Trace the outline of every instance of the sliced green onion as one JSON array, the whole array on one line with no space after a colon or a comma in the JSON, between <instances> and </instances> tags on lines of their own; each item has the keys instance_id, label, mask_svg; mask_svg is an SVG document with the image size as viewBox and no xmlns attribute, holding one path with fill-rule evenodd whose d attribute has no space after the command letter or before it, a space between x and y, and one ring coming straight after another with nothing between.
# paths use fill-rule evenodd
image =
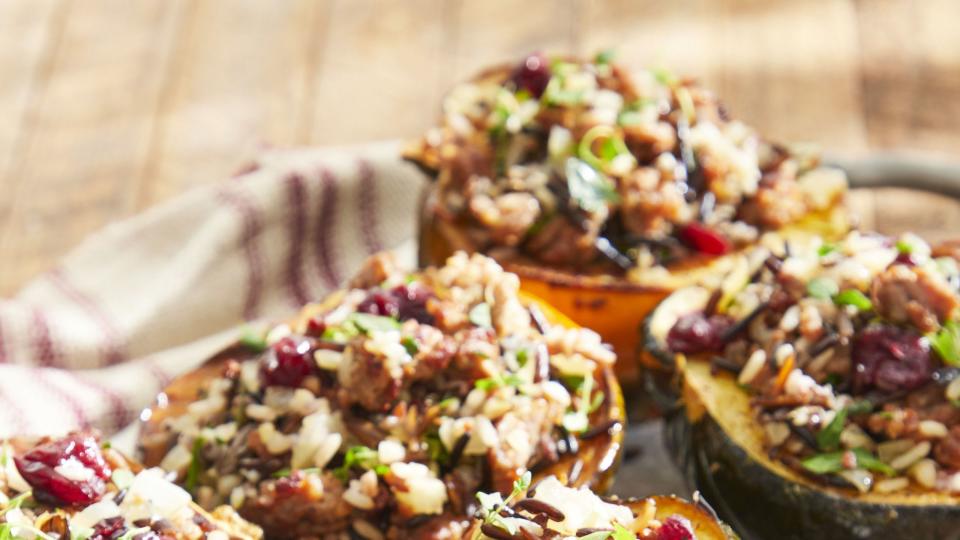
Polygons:
<instances>
[{"instance_id":1,"label":"sliced green onion","mask_svg":"<svg viewBox=\"0 0 960 540\"><path fill-rule=\"evenodd\" d=\"M605 125L597 125L586 132L579 143L577 151L579 158L595 169L602 171L618 156L625 155L633 157L623 140L613 127ZM599 141L600 143L599 149L600 155L595 155L593 147Z\"/></svg>"},{"instance_id":2,"label":"sliced green onion","mask_svg":"<svg viewBox=\"0 0 960 540\"><path fill-rule=\"evenodd\" d=\"M818 446L821 450L830 451L834 450L839 446L841 434L844 428L849 411L845 408L836 412L831 422L817 433L816 438Z\"/></svg>"},{"instance_id":3,"label":"sliced green onion","mask_svg":"<svg viewBox=\"0 0 960 540\"><path fill-rule=\"evenodd\" d=\"M932 347L946 364L953 366L960 366L960 323L954 320L950 320L944 324L940 330L927 336Z\"/></svg>"},{"instance_id":4,"label":"sliced green onion","mask_svg":"<svg viewBox=\"0 0 960 540\"><path fill-rule=\"evenodd\" d=\"M565 167L568 187L571 196L580 208L588 212L595 212L601 210L609 203L613 204L619 200L619 196L611 182L594 168L584 161L576 158L568 158Z\"/></svg>"},{"instance_id":5,"label":"sliced green onion","mask_svg":"<svg viewBox=\"0 0 960 540\"><path fill-rule=\"evenodd\" d=\"M347 321L355 324L359 331L365 334L374 331L388 331L400 329L400 323L395 319L391 317L382 316L365 313L352 313L347 319Z\"/></svg>"},{"instance_id":6,"label":"sliced green onion","mask_svg":"<svg viewBox=\"0 0 960 540\"><path fill-rule=\"evenodd\" d=\"M838 247L834 244L828 243L824 243L818 248L817 252L819 257L823 257L838 251Z\"/></svg>"},{"instance_id":7,"label":"sliced green onion","mask_svg":"<svg viewBox=\"0 0 960 540\"><path fill-rule=\"evenodd\" d=\"M807 293L814 298L825 299L830 299L839 292L839 288L836 282L829 278L823 277L818 277L811 280L807 285Z\"/></svg>"},{"instance_id":8,"label":"sliced green onion","mask_svg":"<svg viewBox=\"0 0 960 540\"><path fill-rule=\"evenodd\" d=\"M401 343L411 357L416 355L419 351L419 347L415 339L411 337L407 336L401 339Z\"/></svg>"},{"instance_id":9,"label":"sliced green onion","mask_svg":"<svg viewBox=\"0 0 960 540\"><path fill-rule=\"evenodd\" d=\"M849 305L856 307L860 311L870 311L873 307L871 300L863 293L856 289L848 289L838 293L833 298L835 303L842 306Z\"/></svg>"},{"instance_id":10,"label":"sliced green onion","mask_svg":"<svg viewBox=\"0 0 960 540\"><path fill-rule=\"evenodd\" d=\"M185 487L190 493L194 493L201 474L204 467L202 452L205 442L204 437L198 437L194 440L191 452L191 461L186 472L185 483Z\"/></svg>"},{"instance_id":11,"label":"sliced green onion","mask_svg":"<svg viewBox=\"0 0 960 540\"><path fill-rule=\"evenodd\" d=\"M481 302L470 309L468 316L469 321L476 326L483 328L492 328L492 318L490 305L485 302Z\"/></svg>"},{"instance_id":12,"label":"sliced green onion","mask_svg":"<svg viewBox=\"0 0 960 540\"><path fill-rule=\"evenodd\" d=\"M245 328L242 333L239 341L241 345L255 352L261 352L267 348L266 333L262 330L257 331L251 328Z\"/></svg>"}]
</instances>

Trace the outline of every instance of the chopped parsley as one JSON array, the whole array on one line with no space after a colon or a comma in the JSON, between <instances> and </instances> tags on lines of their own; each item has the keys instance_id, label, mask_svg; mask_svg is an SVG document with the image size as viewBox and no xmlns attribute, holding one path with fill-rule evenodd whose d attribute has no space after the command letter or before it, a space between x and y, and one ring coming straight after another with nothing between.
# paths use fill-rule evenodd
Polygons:
<instances>
[{"instance_id":1,"label":"chopped parsley","mask_svg":"<svg viewBox=\"0 0 960 540\"><path fill-rule=\"evenodd\" d=\"M818 474L828 474L840 472L845 469L843 462L844 456L848 451L841 450L819 454L806 458L801 462L804 468L813 473ZM893 476L895 473L894 469L881 461L868 451L862 448L850 450L856 456L856 467L882 473L888 476Z\"/></svg>"},{"instance_id":2,"label":"chopped parsley","mask_svg":"<svg viewBox=\"0 0 960 540\"><path fill-rule=\"evenodd\" d=\"M194 440L191 452L191 461L186 472L185 483L185 487L190 493L194 493L201 474L204 468L204 464L202 452L205 442L204 437L198 437Z\"/></svg>"},{"instance_id":3,"label":"chopped parsley","mask_svg":"<svg viewBox=\"0 0 960 540\"><path fill-rule=\"evenodd\" d=\"M289 477L295 471L288 468L283 468L273 473L272 476L275 478L280 478ZM319 474L321 469L314 467L312 468L305 468L295 470L306 474Z\"/></svg>"},{"instance_id":4,"label":"chopped parsley","mask_svg":"<svg viewBox=\"0 0 960 540\"><path fill-rule=\"evenodd\" d=\"M372 469L379 475L383 475L387 473L389 469L388 465L380 464L377 451L365 446L359 445L350 447L345 453L342 465L334 470L333 473L337 478L344 482L349 478L349 473L353 468Z\"/></svg>"},{"instance_id":5,"label":"chopped parsley","mask_svg":"<svg viewBox=\"0 0 960 540\"><path fill-rule=\"evenodd\" d=\"M491 377L480 379L475 382L475 388L485 391L488 391L503 387L518 387L524 384L525 380L516 374L508 373L506 374L499 374Z\"/></svg>"}]
</instances>

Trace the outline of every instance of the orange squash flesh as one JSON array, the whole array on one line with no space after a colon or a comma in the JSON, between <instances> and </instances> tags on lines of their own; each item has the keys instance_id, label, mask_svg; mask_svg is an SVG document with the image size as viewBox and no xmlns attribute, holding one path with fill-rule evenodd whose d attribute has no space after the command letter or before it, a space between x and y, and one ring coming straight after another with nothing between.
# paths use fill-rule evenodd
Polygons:
<instances>
[{"instance_id":1,"label":"orange squash flesh","mask_svg":"<svg viewBox=\"0 0 960 540\"><path fill-rule=\"evenodd\" d=\"M579 275L555 269L506 261L501 264L521 278L521 288L540 297L580 325L598 332L605 342L612 345L618 358L615 370L622 386L626 390L631 413L638 410L643 417L656 413L642 396L640 389L644 370L657 370L662 365L643 351L641 327L648 314L667 296L676 289L725 274L732 257L722 257L689 261L682 267L673 269L668 277L648 284L610 275ZM432 190L429 186L422 205L419 235L419 262L421 266L441 264L456 251L470 245L469 241L456 227L437 218L434 212L434 203L430 199ZM819 235L828 240L839 238L850 229L851 224L843 201L839 201L827 211L813 214L781 231L785 235Z\"/></svg>"},{"instance_id":2,"label":"orange squash flesh","mask_svg":"<svg viewBox=\"0 0 960 540\"><path fill-rule=\"evenodd\" d=\"M578 452L561 456L559 460L535 472L534 480L554 475L563 482L573 486L587 486L599 493L605 492L613 482L615 472L620 462L626 425L623 396L612 367L604 366L599 368L597 379L598 387L606 396L600 407L590 415L590 426L610 425L609 430L580 442ZM138 448L141 459L148 466L157 466L168 450L171 435L166 420L175 418L185 413L189 404L197 400L209 380L222 374L226 363L234 360L243 361L255 354L240 344L236 344L219 353L198 368L175 379L144 414L138 441ZM528 305L535 305L550 323L572 328L578 325L549 304L529 293L521 292L521 301ZM338 303L341 293L334 293L323 302L306 306L290 323L294 328L299 327L314 314Z\"/></svg>"}]
</instances>

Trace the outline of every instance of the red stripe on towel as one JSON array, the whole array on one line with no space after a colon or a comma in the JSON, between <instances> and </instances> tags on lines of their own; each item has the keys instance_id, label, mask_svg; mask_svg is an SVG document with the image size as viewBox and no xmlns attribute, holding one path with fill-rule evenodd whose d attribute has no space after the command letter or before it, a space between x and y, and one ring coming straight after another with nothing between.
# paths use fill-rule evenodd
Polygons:
<instances>
[{"instance_id":1,"label":"red stripe on towel","mask_svg":"<svg viewBox=\"0 0 960 540\"><path fill-rule=\"evenodd\" d=\"M82 404L78 401L69 393L50 381L47 375L47 371L41 368L33 368L34 380L39 381L57 399L64 403L70 410L78 427L83 428L89 427L90 423Z\"/></svg>"},{"instance_id":2,"label":"red stripe on towel","mask_svg":"<svg viewBox=\"0 0 960 540\"><path fill-rule=\"evenodd\" d=\"M318 236L318 244L316 252L318 259L317 263L321 271L321 275L327 288L334 289L340 285L340 274L335 261L336 254L333 243L335 237L336 213L338 206L338 181L335 175L327 169L321 170L322 188L323 186L321 209L318 215L316 229Z\"/></svg>"},{"instance_id":3,"label":"red stripe on towel","mask_svg":"<svg viewBox=\"0 0 960 540\"><path fill-rule=\"evenodd\" d=\"M223 202L232 208L239 214L242 224L241 241L248 272L248 280L243 311L243 317L247 320L256 319L262 294L264 269L257 239L262 231L262 217L259 209L249 201L247 197L235 191L222 190L218 195Z\"/></svg>"},{"instance_id":4,"label":"red stripe on towel","mask_svg":"<svg viewBox=\"0 0 960 540\"><path fill-rule=\"evenodd\" d=\"M70 282L59 268L47 274L54 286L58 289L69 299L83 309L94 322L103 337L102 356L106 365L113 365L121 363L127 359L124 352L125 344L121 333L99 305L88 296L83 293Z\"/></svg>"},{"instance_id":5,"label":"red stripe on towel","mask_svg":"<svg viewBox=\"0 0 960 540\"><path fill-rule=\"evenodd\" d=\"M107 426L107 431L110 432L117 430L127 425L132 419L132 411L128 408L124 399L117 392L110 388L94 381L81 378L71 373L72 378L80 384L87 386L103 396L110 403L110 413L112 419Z\"/></svg>"},{"instance_id":6,"label":"red stripe on towel","mask_svg":"<svg viewBox=\"0 0 960 540\"><path fill-rule=\"evenodd\" d=\"M368 161L361 159L358 163L360 182L358 196L358 208L361 231L368 253L372 254L382 250L382 244L378 235L378 225L377 220L379 213L377 194L377 185L375 171Z\"/></svg>"},{"instance_id":7,"label":"red stripe on towel","mask_svg":"<svg viewBox=\"0 0 960 540\"><path fill-rule=\"evenodd\" d=\"M0 363L7 363L8 361L6 350L6 346L4 337L3 322L2 316L0 316Z\"/></svg>"},{"instance_id":8,"label":"red stripe on towel","mask_svg":"<svg viewBox=\"0 0 960 540\"><path fill-rule=\"evenodd\" d=\"M303 268L303 254L305 249L306 225L306 199L307 195L303 177L296 174L287 177L289 212L288 230L290 240L288 250L286 274L287 284L290 289L290 294L297 305L304 305L309 299L304 283Z\"/></svg>"},{"instance_id":9,"label":"red stripe on towel","mask_svg":"<svg viewBox=\"0 0 960 540\"><path fill-rule=\"evenodd\" d=\"M48 323L44 314L39 308L33 307L32 312L31 331L34 335L34 344L35 362L30 363L46 367L59 367L59 356L58 352L55 348Z\"/></svg>"}]
</instances>

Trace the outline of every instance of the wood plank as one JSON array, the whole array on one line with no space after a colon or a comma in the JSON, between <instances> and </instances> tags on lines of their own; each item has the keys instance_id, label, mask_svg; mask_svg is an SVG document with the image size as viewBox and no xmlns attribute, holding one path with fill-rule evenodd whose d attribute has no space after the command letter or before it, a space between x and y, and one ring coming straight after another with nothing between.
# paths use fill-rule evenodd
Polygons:
<instances>
[{"instance_id":1,"label":"wood plank","mask_svg":"<svg viewBox=\"0 0 960 540\"><path fill-rule=\"evenodd\" d=\"M955 23L960 17L960 3L950 0L932 0L921 2L901 0L858 0L856 3L862 59L864 106L872 145L879 148L906 147L956 153L960 148L960 131L955 129L960 115L960 33L956 32Z\"/></svg>"},{"instance_id":2,"label":"wood plank","mask_svg":"<svg viewBox=\"0 0 960 540\"><path fill-rule=\"evenodd\" d=\"M153 114L170 46L184 2L169 0L105 0L94 3L79 3L69 15L50 69L50 75L31 108L30 124L7 175L21 179L13 194L12 208L0 242L0 250L8 260L17 260L17 265L0 265L0 294L9 293L16 286L50 266L56 258L88 234L132 211L136 181L145 159Z\"/></svg>"},{"instance_id":3,"label":"wood plank","mask_svg":"<svg viewBox=\"0 0 960 540\"><path fill-rule=\"evenodd\" d=\"M197 2L189 25L178 40L173 67L162 95L148 161L142 174L143 190L138 199L138 207L143 208L197 185L218 181L227 177L266 144L284 146L300 142L312 109L309 93L315 63L323 45L322 37L327 25L328 3L303 0L270 2L269 9L259 0L237 0L228 2Z\"/></svg>"},{"instance_id":4,"label":"wood plank","mask_svg":"<svg viewBox=\"0 0 960 540\"><path fill-rule=\"evenodd\" d=\"M458 31L454 65L453 78L445 81L445 87L449 88L456 82L470 77L480 70L493 65L516 62L532 52L541 51L551 54L579 54L581 25L579 19L583 6L577 0L532 0L523 2L522 6L509 0L465 0L455 18Z\"/></svg>"},{"instance_id":5,"label":"wood plank","mask_svg":"<svg viewBox=\"0 0 960 540\"><path fill-rule=\"evenodd\" d=\"M448 70L450 42L453 30L447 23L457 3L440 0L387 1L361 0L334 0L323 46L324 53L314 71L313 114L308 143L335 145L386 138L417 136L434 122L440 96L440 82Z\"/></svg>"},{"instance_id":6,"label":"wood plank","mask_svg":"<svg viewBox=\"0 0 960 540\"><path fill-rule=\"evenodd\" d=\"M41 0L34 2L0 2L0 74L0 118L5 119L0 125L0 238L7 223L4 218L12 209L12 195L20 178L8 172L27 128L30 104L47 79L49 63L57 44L63 21L63 0Z\"/></svg>"},{"instance_id":7,"label":"wood plank","mask_svg":"<svg viewBox=\"0 0 960 540\"><path fill-rule=\"evenodd\" d=\"M587 51L614 47L618 52L617 59L632 69L663 67L683 76L693 76L717 92L734 114L770 138L787 141L816 141L828 147L845 151L863 149L864 137L859 104L858 55L854 12L847 3L830 0L813 0L802 2L758 2L750 0L657 2L652 0L638 2L625 1L589 3L584 41Z\"/></svg>"}]
</instances>

